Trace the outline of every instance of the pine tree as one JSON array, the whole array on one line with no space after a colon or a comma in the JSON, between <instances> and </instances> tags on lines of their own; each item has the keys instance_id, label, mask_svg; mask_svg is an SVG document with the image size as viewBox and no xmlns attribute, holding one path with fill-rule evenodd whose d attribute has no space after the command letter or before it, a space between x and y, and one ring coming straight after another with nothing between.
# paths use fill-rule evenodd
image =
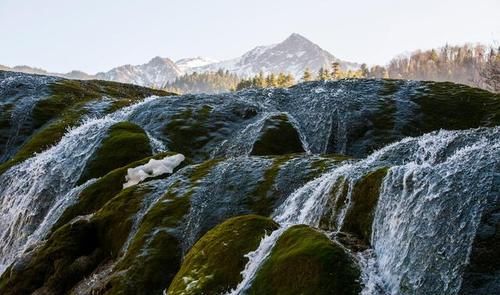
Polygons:
<instances>
[{"instance_id":1,"label":"pine tree","mask_svg":"<svg viewBox=\"0 0 500 295\"><path fill-rule=\"evenodd\" d=\"M362 78L368 78L369 76L369 70L367 66L367 64L363 63L360 68L360 74Z\"/></svg>"},{"instance_id":2,"label":"pine tree","mask_svg":"<svg viewBox=\"0 0 500 295\"><path fill-rule=\"evenodd\" d=\"M328 70L327 70L322 67L321 67L318 73L318 79L322 81L329 80L330 78L330 76Z\"/></svg>"},{"instance_id":3,"label":"pine tree","mask_svg":"<svg viewBox=\"0 0 500 295\"><path fill-rule=\"evenodd\" d=\"M276 77L274 73L272 73L267 76L266 81L267 87L277 87L277 82Z\"/></svg>"},{"instance_id":4,"label":"pine tree","mask_svg":"<svg viewBox=\"0 0 500 295\"><path fill-rule=\"evenodd\" d=\"M339 62L334 62L332 63L332 67L331 78L334 79L339 79L341 77L341 73L340 64Z\"/></svg>"},{"instance_id":5,"label":"pine tree","mask_svg":"<svg viewBox=\"0 0 500 295\"><path fill-rule=\"evenodd\" d=\"M312 80L313 79L312 74L309 68L306 68L301 79L303 82L307 82Z\"/></svg>"}]
</instances>

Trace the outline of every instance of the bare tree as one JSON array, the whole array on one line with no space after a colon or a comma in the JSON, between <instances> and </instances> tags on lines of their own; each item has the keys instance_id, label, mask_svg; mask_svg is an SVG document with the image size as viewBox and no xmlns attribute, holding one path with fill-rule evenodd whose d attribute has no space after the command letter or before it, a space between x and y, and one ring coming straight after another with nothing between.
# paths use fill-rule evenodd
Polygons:
<instances>
[{"instance_id":1,"label":"bare tree","mask_svg":"<svg viewBox=\"0 0 500 295\"><path fill-rule=\"evenodd\" d=\"M484 84L486 89L495 92L500 92L500 48L496 50L493 48L491 48L490 53L488 60L480 72L481 79Z\"/></svg>"}]
</instances>

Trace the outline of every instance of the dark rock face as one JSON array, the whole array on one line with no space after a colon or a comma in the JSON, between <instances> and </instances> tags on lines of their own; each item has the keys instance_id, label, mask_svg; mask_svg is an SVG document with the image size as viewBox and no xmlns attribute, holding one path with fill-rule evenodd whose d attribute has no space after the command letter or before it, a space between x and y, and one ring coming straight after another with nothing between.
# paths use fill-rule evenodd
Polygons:
<instances>
[{"instance_id":1,"label":"dark rock face","mask_svg":"<svg viewBox=\"0 0 500 295\"><path fill-rule=\"evenodd\" d=\"M297 131L289 121L287 115L281 115L279 116L271 117L265 122L260 135L255 142L251 154L254 155L281 155L305 152L299 135Z\"/></svg>"},{"instance_id":2,"label":"dark rock face","mask_svg":"<svg viewBox=\"0 0 500 295\"><path fill-rule=\"evenodd\" d=\"M464 273L463 278L462 287L459 294L493 294L500 289L500 260L499 256L500 242L500 207L497 202L497 206L486 209L484 213L476 235L470 256L470 262Z\"/></svg>"}]
</instances>

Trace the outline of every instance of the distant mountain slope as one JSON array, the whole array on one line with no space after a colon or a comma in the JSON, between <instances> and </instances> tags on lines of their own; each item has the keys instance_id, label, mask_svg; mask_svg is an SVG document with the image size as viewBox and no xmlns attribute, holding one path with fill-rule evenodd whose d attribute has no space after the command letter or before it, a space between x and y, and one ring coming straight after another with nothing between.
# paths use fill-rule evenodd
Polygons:
<instances>
[{"instance_id":1,"label":"distant mountain slope","mask_svg":"<svg viewBox=\"0 0 500 295\"><path fill-rule=\"evenodd\" d=\"M102 72L92 75L79 71L72 71L68 73L52 73L42 69L25 66L17 66L12 68L4 66L0 66L4 70L27 73L49 75L73 79L97 79L121 82L152 87L162 87L168 83L185 74L210 72L214 72L220 69L227 70L231 73L246 77L255 75L262 71L266 73L290 73L299 78L307 67L316 73L321 67L330 67L331 63L335 61L339 62L344 70L358 68L358 64L340 60L314 43L299 34L294 33L281 43L268 46L258 46L237 58L223 61L218 61L204 57L184 58L175 62L168 58L156 57L143 65L125 65L114 68L106 72Z\"/></svg>"},{"instance_id":2,"label":"distant mountain slope","mask_svg":"<svg viewBox=\"0 0 500 295\"><path fill-rule=\"evenodd\" d=\"M172 60L168 58L155 57L146 64L138 65L126 65L115 68L107 72L95 74L97 79L115 81L134 84L143 86L156 87L161 87L168 82L173 80L182 74L182 72Z\"/></svg>"},{"instance_id":3,"label":"distant mountain slope","mask_svg":"<svg viewBox=\"0 0 500 295\"><path fill-rule=\"evenodd\" d=\"M278 44L267 46L260 46L251 50L240 57L230 60L224 61L195 69L200 72L211 70L224 69L242 76L252 76L258 74L261 70L265 73L290 73L299 78L307 67L316 73L321 67L330 67L332 62L339 62L344 70L358 68L358 64L350 62L342 61L306 38L296 33L294 33L285 40Z\"/></svg>"},{"instance_id":4,"label":"distant mountain slope","mask_svg":"<svg viewBox=\"0 0 500 295\"><path fill-rule=\"evenodd\" d=\"M177 67L182 71L185 72L189 72L194 68L202 67L211 64L218 63L218 61L214 59L203 57L196 57L194 58L184 58L177 61L176 62Z\"/></svg>"}]
</instances>

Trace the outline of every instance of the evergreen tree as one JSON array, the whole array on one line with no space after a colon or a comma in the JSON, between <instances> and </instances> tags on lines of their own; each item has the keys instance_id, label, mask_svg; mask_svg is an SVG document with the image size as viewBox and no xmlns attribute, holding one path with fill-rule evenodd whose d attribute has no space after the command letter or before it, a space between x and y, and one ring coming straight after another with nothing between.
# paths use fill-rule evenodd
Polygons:
<instances>
[{"instance_id":1,"label":"evergreen tree","mask_svg":"<svg viewBox=\"0 0 500 295\"><path fill-rule=\"evenodd\" d=\"M332 65L331 79L339 79L341 77L341 73L340 64L339 62L333 62Z\"/></svg>"},{"instance_id":2,"label":"evergreen tree","mask_svg":"<svg viewBox=\"0 0 500 295\"><path fill-rule=\"evenodd\" d=\"M266 81L267 87L276 87L278 86L276 77L274 73L272 73L267 76Z\"/></svg>"},{"instance_id":3,"label":"evergreen tree","mask_svg":"<svg viewBox=\"0 0 500 295\"><path fill-rule=\"evenodd\" d=\"M330 76L328 70L327 70L322 67L319 70L318 75L318 79L322 81L329 80L330 78Z\"/></svg>"},{"instance_id":4,"label":"evergreen tree","mask_svg":"<svg viewBox=\"0 0 500 295\"><path fill-rule=\"evenodd\" d=\"M367 64L363 63L360 68L360 75L362 78L366 78L369 77L369 70L367 66Z\"/></svg>"},{"instance_id":5,"label":"evergreen tree","mask_svg":"<svg viewBox=\"0 0 500 295\"><path fill-rule=\"evenodd\" d=\"M306 68L301 79L303 82L307 82L312 80L313 79L312 74L309 68Z\"/></svg>"}]
</instances>

